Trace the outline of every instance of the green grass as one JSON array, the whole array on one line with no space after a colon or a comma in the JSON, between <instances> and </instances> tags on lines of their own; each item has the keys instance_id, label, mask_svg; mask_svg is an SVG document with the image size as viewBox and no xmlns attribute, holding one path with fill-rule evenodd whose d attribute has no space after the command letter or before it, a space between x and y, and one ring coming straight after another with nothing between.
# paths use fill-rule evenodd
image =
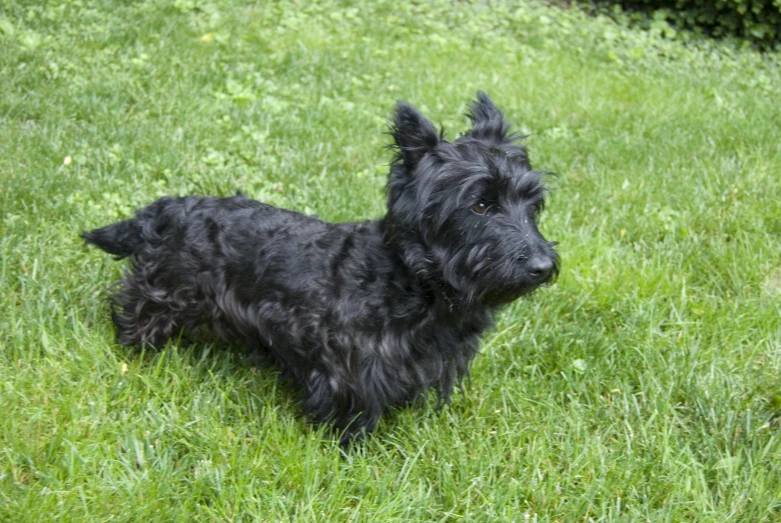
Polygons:
<instances>
[{"instance_id":1,"label":"green grass","mask_svg":"<svg viewBox=\"0 0 781 523\"><path fill-rule=\"evenodd\" d=\"M778 521L781 517L781 106L780 58L697 41L685 45L563 10L531 4L383 1L365 5L326 1L241 2L66 0L45 5L0 1L0 521L27 521ZM471 385L445 409L407 409L385 419L360 451L343 460L336 445L298 418L293 397L268 369L252 367L238 352L207 342L139 355L115 345L104 293L122 266L80 244L79 231L112 221L164 194L245 192L254 197L336 221L380 216L387 161L385 123L396 99L409 100L454 135L466 127L466 103L483 88L525 133L535 167L559 173L541 228L548 239L559 240L564 269L556 284L505 309L473 365Z\"/></svg>"}]
</instances>

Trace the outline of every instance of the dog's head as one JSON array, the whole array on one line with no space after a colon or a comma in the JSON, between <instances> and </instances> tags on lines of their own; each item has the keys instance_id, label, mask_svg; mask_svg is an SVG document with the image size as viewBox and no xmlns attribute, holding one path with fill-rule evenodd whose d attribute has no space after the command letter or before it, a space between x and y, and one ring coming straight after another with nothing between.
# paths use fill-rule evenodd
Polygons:
<instances>
[{"instance_id":1,"label":"dog's head","mask_svg":"<svg viewBox=\"0 0 781 523\"><path fill-rule=\"evenodd\" d=\"M430 122L408 103L399 102L390 128L397 150L392 164L388 183L388 212L383 222L389 243L400 249L404 262L419 274L445 284L454 295L465 302L492 306L507 303L551 280L558 272L558 257L553 247L538 231L537 220L544 203L545 191L540 173L531 168L526 149L518 143L520 136L510 133L502 114L485 93L479 92L468 113L473 125L470 130L453 142L446 141Z\"/></svg>"}]
</instances>

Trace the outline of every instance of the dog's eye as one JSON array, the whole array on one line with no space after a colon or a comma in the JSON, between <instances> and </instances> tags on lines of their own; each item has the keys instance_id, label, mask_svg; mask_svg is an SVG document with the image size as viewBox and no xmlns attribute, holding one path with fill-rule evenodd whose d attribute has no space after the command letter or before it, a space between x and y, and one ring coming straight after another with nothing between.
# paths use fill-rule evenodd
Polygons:
<instances>
[{"instance_id":1,"label":"dog's eye","mask_svg":"<svg viewBox=\"0 0 781 523\"><path fill-rule=\"evenodd\" d=\"M488 208L487 204L483 202L479 202L479 203L475 205L472 207L472 211L476 213L481 215L485 213L486 212Z\"/></svg>"}]
</instances>

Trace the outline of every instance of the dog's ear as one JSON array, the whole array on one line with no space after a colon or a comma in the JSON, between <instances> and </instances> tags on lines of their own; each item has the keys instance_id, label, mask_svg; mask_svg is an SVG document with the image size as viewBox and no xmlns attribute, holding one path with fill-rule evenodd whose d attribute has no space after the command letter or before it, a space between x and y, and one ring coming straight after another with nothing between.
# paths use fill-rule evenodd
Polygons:
<instances>
[{"instance_id":1,"label":"dog's ear","mask_svg":"<svg viewBox=\"0 0 781 523\"><path fill-rule=\"evenodd\" d=\"M510 141L514 138L509 135L509 125L506 123L502 114L485 92L478 91L476 100L470 104L468 116L472 121L474 127L467 133L477 138L493 140L500 143Z\"/></svg>"},{"instance_id":2,"label":"dog's ear","mask_svg":"<svg viewBox=\"0 0 781 523\"><path fill-rule=\"evenodd\" d=\"M399 150L403 164L407 169L411 170L415 168L422 157L440 143L441 137L431 122L424 117L412 105L399 100L390 128L390 132Z\"/></svg>"}]
</instances>

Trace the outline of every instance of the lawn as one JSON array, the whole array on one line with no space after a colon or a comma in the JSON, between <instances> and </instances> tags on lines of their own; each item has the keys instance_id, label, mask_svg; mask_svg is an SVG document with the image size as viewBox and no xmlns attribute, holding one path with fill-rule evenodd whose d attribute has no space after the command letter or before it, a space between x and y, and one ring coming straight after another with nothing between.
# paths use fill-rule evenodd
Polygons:
<instances>
[{"instance_id":1,"label":"lawn","mask_svg":"<svg viewBox=\"0 0 781 523\"><path fill-rule=\"evenodd\" d=\"M530 2L311 1L77 0L44 3L0 1L0 521L780 521L781 513L781 73L778 55L761 55L726 42L691 41L657 23L650 34L632 31L608 19ZM232 194L239 189L252 197L336 221L380 217L389 154L386 122L397 98L412 102L454 137L467 127L466 107L478 89L486 90L525 135L534 167L556 172L541 228L547 238L559 241L563 267L558 282L504 309L472 366L471 383L445 408L435 411L433 402L389 415L360 449L343 458L337 445L298 417L294 396L270 370L212 339L140 354L115 344L105 297L122 265L82 245L78 232L112 221L164 194Z\"/></svg>"}]
</instances>

